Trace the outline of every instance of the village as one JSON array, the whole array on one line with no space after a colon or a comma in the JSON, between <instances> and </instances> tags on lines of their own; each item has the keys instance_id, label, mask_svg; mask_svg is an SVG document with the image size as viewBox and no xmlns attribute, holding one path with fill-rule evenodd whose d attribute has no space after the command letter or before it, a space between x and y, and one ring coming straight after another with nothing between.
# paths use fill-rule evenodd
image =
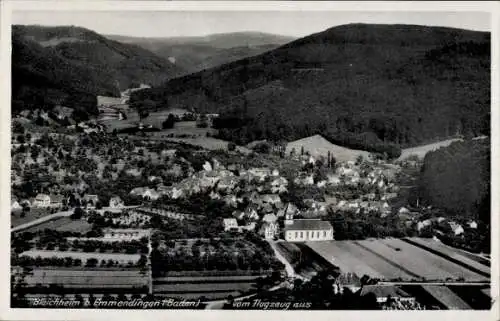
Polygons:
<instances>
[{"instance_id":1,"label":"village","mask_svg":"<svg viewBox=\"0 0 500 321\"><path fill-rule=\"evenodd\" d=\"M369 275L372 270L354 271L348 262L334 262L323 248L326 243L333 249L336 243L369 238L433 237L440 235L459 238L478 229L477 222L447 219L432 210L402 197L401 176L419 167L421 160L411 158L400 161L379 160L367 153L347 153L318 135L287 143L285 148L262 153L259 149L242 151L234 148L206 149L183 142L117 135L100 122L93 120L51 128L55 119L66 119L62 112L50 118L45 112L24 113L13 119L12 152L12 199L13 265L17 268L15 283L20 288L28 286L27 297L36 297L43 293L52 293L62 285L69 286L65 295L80 296L102 284L103 274L110 281L106 291L92 293L106 296L117 293L131 297L150 295L167 297L204 298L207 302L261 291L293 286L296 279L307 281L326 268L335 270L337 293L347 287L363 296L375 292L381 305L388 296L395 297L399 305L420 306L414 297L393 284L361 283L362 276L394 281L399 273ZM116 113L112 119L122 121L121 113ZM306 260L314 263L306 267L301 266ZM484 279L471 275L476 282ZM483 268L479 275L487 275ZM447 304L435 303L444 308Z\"/></svg>"}]
</instances>

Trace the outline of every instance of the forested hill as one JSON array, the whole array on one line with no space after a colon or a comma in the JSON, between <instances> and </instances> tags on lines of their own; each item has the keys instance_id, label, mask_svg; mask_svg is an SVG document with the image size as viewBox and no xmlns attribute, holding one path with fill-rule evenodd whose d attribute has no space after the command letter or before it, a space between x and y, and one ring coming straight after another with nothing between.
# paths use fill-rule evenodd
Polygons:
<instances>
[{"instance_id":1,"label":"forested hill","mask_svg":"<svg viewBox=\"0 0 500 321\"><path fill-rule=\"evenodd\" d=\"M90 101L94 95L105 95L118 96L121 90L143 83L158 85L163 83L170 78L177 76L180 72L178 67L146 50L138 46L120 43L106 38L92 31L77 27L58 27L24 26L17 25L12 28L12 81L13 109L29 108L35 106L48 105L68 100L67 105L76 104L81 100Z\"/></svg>"},{"instance_id":2,"label":"forested hill","mask_svg":"<svg viewBox=\"0 0 500 321\"><path fill-rule=\"evenodd\" d=\"M491 172L490 167L491 158L490 147L491 139L481 139L456 142L448 146L429 153L425 157L420 179L420 195L423 201L430 205L444 209L457 216L481 221L489 225L490 220L490 176Z\"/></svg>"},{"instance_id":3,"label":"forested hill","mask_svg":"<svg viewBox=\"0 0 500 321\"><path fill-rule=\"evenodd\" d=\"M111 35L106 37L125 43L129 43L138 45L160 56L173 62L184 70L186 74L196 72L248 57L257 55L276 48L295 39L294 38L278 35L255 32L236 32L232 33L215 34L197 37L150 38L131 37Z\"/></svg>"},{"instance_id":4,"label":"forested hill","mask_svg":"<svg viewBox=\"0 0 500 321\"><path fill-rule=\"evenodd\" d=\"M222 112L223 116L218 125L222 136L242 143L263 138L292 140L319 132L338 143L360 147L392 142L407 147L458 134L469 135L489 134L490 86L490 33L447 28L406 25L385 25L351 24L332 28L297 40L269 52L168 81L164 86L139 92L132 99L136 101L152 100L159 107L179 107L192 108L201 112Z\"/></svg>"}]
</instances>

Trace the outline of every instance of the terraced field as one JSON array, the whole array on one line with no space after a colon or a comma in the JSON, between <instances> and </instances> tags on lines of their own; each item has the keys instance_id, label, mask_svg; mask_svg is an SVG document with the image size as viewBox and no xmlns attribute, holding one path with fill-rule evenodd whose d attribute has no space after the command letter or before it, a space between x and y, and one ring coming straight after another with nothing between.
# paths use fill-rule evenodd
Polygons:
<instances>
[{"instance_id":1,"label":"terraced field","mask_svg":"<svg viewBox=\"0 0 500 321\"><path fill-rule=\"evenodd\" d=\"M343 271L353 272L360 276L366 275L388 281L400 280L405 281L450 281L489 282L489 268L465 257L461 258L460 253L454 253L450 247L447 251L449 256L442 255L411 244L402 240L389 238L372 240L354 241L309 242L305 244Z\"/></svg>"}]
</instances>

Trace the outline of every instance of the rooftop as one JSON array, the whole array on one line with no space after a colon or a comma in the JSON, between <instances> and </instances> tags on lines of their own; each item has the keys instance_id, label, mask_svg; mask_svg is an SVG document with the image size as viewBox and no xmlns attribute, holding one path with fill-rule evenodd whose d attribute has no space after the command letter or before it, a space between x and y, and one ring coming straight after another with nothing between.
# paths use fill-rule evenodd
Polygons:
<instances>
[{"instance_id":1,"label":"rooftop","mask_svg":"<svg viewBox=\"0 0 500 321\"><path fill-rule=\"evenodd\" d=\"M333 229L333 228L329 222L315 219L302 219L298 220L294 220L292 224L291 225L287 225L285 229L288 230L326 230Z\"/></svg>"}]
</instances>

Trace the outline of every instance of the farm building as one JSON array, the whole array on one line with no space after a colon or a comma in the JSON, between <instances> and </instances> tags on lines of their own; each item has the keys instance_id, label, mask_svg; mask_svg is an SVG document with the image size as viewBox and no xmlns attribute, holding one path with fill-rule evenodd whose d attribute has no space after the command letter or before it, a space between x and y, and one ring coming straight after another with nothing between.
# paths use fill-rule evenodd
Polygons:
<instances>
[{"instance_id":1,"label":"farm building","mask_svg":"<svg viewBox=\"0 0 500 321\"><path fill-rule=\"evenodd\" d=\"M46 194L37 194L33 203L33 206L36 207L46 207L50 206L51 200L50 201L50 196Z\"/></svg>"},{"instance_id":2,"label":"farm building","mask_svg":"<svg viewBox=\"0 0 500 321\"><path fill-rule=\"evenodd\" d=\"M320 135L315 135L304 138L288 143L285 150L285 155L292 155L290 154L300 155L302 150L308 153L315 158L323 157L327 160L329 151L336 160L341 162L350 160L354 161L360 154L367 160L370 154L371 153L359 150L354 150L333 144Z\"/></svg>"},{"instance_id":3,"label":"farm building","mask_svg":"<svg viewBox=\"0 0 500 321\"><path fill-rule=\"evenodd\" d=\"M225 218L223 221L224 227L224 231L228 231L236 229L238 229L238 224L236 219L234 218Z\"/></svg>"},{"instance_id":4,"label":"farm building","mask_svg":"<svg viewBox=\"0 0 500 321\"><path fill-rule=\"evenodd\" d=\"M322 241L333 240L334 233L333 228L329 222L315 219L309 219L289 220L288 217L285 221L284 235L286 241L291 242L318 241Z\"/></svg>"}]
</instances>

